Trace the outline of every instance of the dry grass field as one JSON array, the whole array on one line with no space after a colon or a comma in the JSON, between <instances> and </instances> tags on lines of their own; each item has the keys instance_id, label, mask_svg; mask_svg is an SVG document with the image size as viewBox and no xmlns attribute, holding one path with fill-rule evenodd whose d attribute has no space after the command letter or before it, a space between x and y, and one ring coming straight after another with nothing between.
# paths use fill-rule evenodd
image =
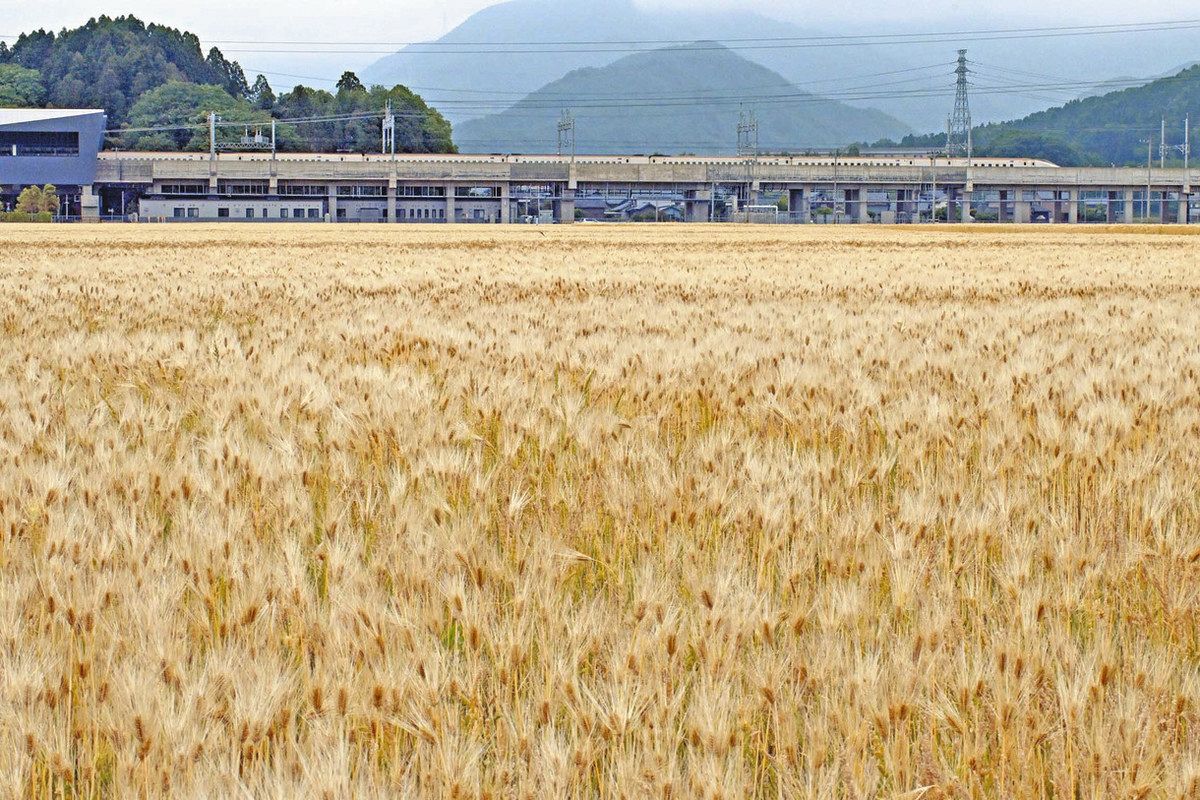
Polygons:
<instances>
[{"instance_id":1,"label":"dry grass field","mask_svg":"<svg viewBox=\"0 0 1200 800\"><path fill-rule=\"evenodd\" d=\"M0 231L0 796L39 798L875 798L1197 798L1200 781L1200 237L1111 231L642 227L511 228L13 226Z\"/></svg>"}]
</instances>

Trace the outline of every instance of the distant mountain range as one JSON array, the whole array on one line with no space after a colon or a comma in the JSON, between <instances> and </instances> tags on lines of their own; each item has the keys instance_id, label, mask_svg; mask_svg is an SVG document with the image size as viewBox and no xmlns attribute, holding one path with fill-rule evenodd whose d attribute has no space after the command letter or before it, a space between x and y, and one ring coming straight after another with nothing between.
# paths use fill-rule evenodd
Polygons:
<instances>
[{"instance_id":1,"label":"distant mountain range","mask_svg":"<svg viewBox=\"0 0 1200 800\"><path fill-rule=\"evenodd\" d=\"M557 144L557 119L568 104L576 121L576 148L580 153L619 154L662 152L730 152L736 150L736 130L745 96L755 96L760 148L772 150L841 146L856 141L900 136L911 130L900 121L877 110L858 108L805 93L774 72L710 41L630 55L604 67L579 69L537 90L501 113L463 122L455 128L455 142L461 152L551 152Z\"/></svg>"},{"instance_id":2,"label":"distant mountain range","mask_svg":"<svg viewBox=\"0 0 1200 800\"><path fill-rule=\"evenodd\" d=\"M452 123L493 113L577 69L605 66L635 52L660 49L667 43L695 40L735 40L817 36L822 33L746 11L692 11L645 8L630 0L610 0L600 3L584 0L513 0L481 10L436 42L409 46L362 71L364 81L389 85L400 83L433 98ZM759 47L740 52L794 82L817 81L816 86L832 77L882 71L900 66L882 47L787 49Z\"/></svg>"},{"instance_id":3,"label":"distant mountain range","mask_svg":"<svg viewBox=\"0 0 1200 800\"><path fill-rule=\"evenodd\" d=\"M1187 29L1077 36L1041 35L1035 38L944 36L934 43L900 43L907 29L890 22L886 29L866 16L858 29L818 30L739 9L701 10L662 7L633 0L513 0L483 9L436 42L410 46L363 70L364 80L389 86L400 82L425 96L454 123L499 112L531 93L579 68L605 66L633 52L652 50L683 41L716 40L731 45L737 53L776 72L805 91L884 112L919 130L942 130L953 105L955 49L968 47L973 71L972 111L978 123L1015 119L1093 91L1093 86L1121 75L1157 75L1200 56L1196 31ZM980 10L962 6L940 30L1015 27L1019 22L982 18ZM857 45L852 37L866 32L900 37L893 44ZM794 4L779 4L779 15L795 15ZM822 36L843 37L841 41L811 39ZM929 32L928 21L915 30Z\"/></svg>"}]
</instances>

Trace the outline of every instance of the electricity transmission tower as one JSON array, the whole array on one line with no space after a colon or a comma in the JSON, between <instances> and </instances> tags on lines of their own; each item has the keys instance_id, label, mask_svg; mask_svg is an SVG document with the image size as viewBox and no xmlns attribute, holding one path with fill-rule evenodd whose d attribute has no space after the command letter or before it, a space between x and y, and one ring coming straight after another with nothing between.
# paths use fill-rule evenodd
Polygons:
<instances>
[{"instance_id":1,"label":"electricity transmission tower","mask_svg":"<svg viewBox=\"0 0 1200 800\"><path fill-rule=\"evenodd\" d=\"M947 156L971 158L972 152L972 125L968 93L968 77L970 73L967 63L967 51L963 49L958 51L958 58L956 71L957 87L954 111L948 120L947 133Z\"/></svg>"},{"instance_id":2,"label":"electricity transmission tower","mask_svg":"<svg viewBox=\"0 0 1200 800\"><path fill-rule=\"evenodd\" d=\"M746 159L746 171L745 200L747 205L754 204L754 183L755 169L759 155L759 127L755 112L751 111L748 115L744 112L740 113L737 129L737 155Z\"/></svg>"},{"instance_id":3,"label":"electricity transmission tower","mask_svg":"<svg viewBox=\"0 0 1200 800\"><path fill-rule=\"evenodd\" d=\"M748 116L745 112L740 113L739 123L737 127L737 153L739 157L757 158L759 149L759 128L755 113L751 111Z\"/></svg>"},{"instance_id":4,"label":"electricity transmission tower","mask_svg":"<svg viewBox=\"0 0 1200 800\"><path fill-rule=\"evenodd\" d=\"M562 156L567 151L574 161L576 146L576 121L569 109L564 109L557 125L558 143L558 155Z\"/></svg>"}]
</instances>

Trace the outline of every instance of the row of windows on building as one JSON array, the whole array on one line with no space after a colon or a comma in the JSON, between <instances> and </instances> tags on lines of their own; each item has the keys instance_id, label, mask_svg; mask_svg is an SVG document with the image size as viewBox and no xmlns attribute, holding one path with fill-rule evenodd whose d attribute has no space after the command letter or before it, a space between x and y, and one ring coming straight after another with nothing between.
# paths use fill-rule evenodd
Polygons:
<instances>
[{"instance_id":1,"label":"row of windows on building","mask_svg":"<svg viewBox=\"0 0 1200 800\"><path fill-rule=\"evenodd\" d=\"M218 181L217 195L234 196L267 196L271 193L269 183L264 181ZM329 187L325 185L280 183L277 188L278 196L296 196L325 197L329 195ZM379 185L341 185L336 187L336 196L345 198L364 197L387 197L387 187ZM173 196L206 196L209 192L209 185L204 182L189 183L170 183L161 185L161 194ZM455 198L500 198L501 186L456 186ZM446 197L446 186L402 186L397 189L397 197Z\"/></svg>"},{"instance_id":2,"label":"row of windows on building","mask_svg":"<svg viewBox=\"0 0 1200 800\"><path fill-rule=\"evenodd\" d=\"M400 210L399 217L414 220L445 220L447 211L443 208L410 208ZM279 219L322 219L322 210L317 208L281 208L277 210ZM174 207L172 216L176 219L199 219L201 210L197 207ZM260 216L255 208L247 207L243 211L245 219L271 219L270 209L262 207ZM230 207L217 207L217 219L230 219L235 214ZM478 209L474 211L474 219L484 219L484 212ZM338 217L342 219L346 218L346 209L338 209ZM387 219L388 211L382 210L380 215Z\"/></svg>"},{"instance_id":3,"label":"row of windows on building","mask_svg":"<svg viewBox=\"0 0 1200 800\"><path fill-rule=\"evenodd\" d=\"M321 209L315 208L296 208L292 209L280 208L278 212L278 219L322 219ZM201 211L196 207L173 207L173 219L198 219ZM249 219L270 219L270 210L266 208L261 208L261 217L256 217L256 208L244 208L244 218ZM217 212L217 218L231 218L231 209L227 207L218 207Z\"/></svg>"}]
</instances>

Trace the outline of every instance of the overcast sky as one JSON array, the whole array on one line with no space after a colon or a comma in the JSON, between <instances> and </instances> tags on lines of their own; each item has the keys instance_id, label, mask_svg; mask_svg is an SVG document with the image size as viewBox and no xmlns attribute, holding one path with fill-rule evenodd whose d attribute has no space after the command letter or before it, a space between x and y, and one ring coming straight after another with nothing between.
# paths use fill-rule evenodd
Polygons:
<instances>
[{"instance_id":1,"label":"overcast sky","mask_svg":"<svg viewBox=\"0 0 1200 800\"><path fill-rule=\"evenodd\" d=\"M215 42L252 75L258 70L325 78L343 68L359 69L380 57L375 54L340 53L334 56L284 55L238 52L239 45L220 40L355 42L403 42L436 38L479 9L494 4L495 0L339 0L323 3L306 0L210 0L186 4L173 0L123 0L119 5L81 0L0 0L0 36L9 36L41 27L57 30L82 24L92 15L132 13L145 20L190 30L200 36L206 47ZM1000 13L989 17L978 0L944 0L934 3L899 3L894 0L856 0L846 3L811 0L655 0L657 6L753 9L768 16L785 17L811 28L880 32L898 23L921 30L960 30L985 26L1024 24L1085 24L1194 18L1200 17L1193 0L1157 0L1152 4L1138 4L1123 0L1006 0L993 6ZM272 73L272 84L285 87L297 81Z\"/></svg>"}]
</instances>

